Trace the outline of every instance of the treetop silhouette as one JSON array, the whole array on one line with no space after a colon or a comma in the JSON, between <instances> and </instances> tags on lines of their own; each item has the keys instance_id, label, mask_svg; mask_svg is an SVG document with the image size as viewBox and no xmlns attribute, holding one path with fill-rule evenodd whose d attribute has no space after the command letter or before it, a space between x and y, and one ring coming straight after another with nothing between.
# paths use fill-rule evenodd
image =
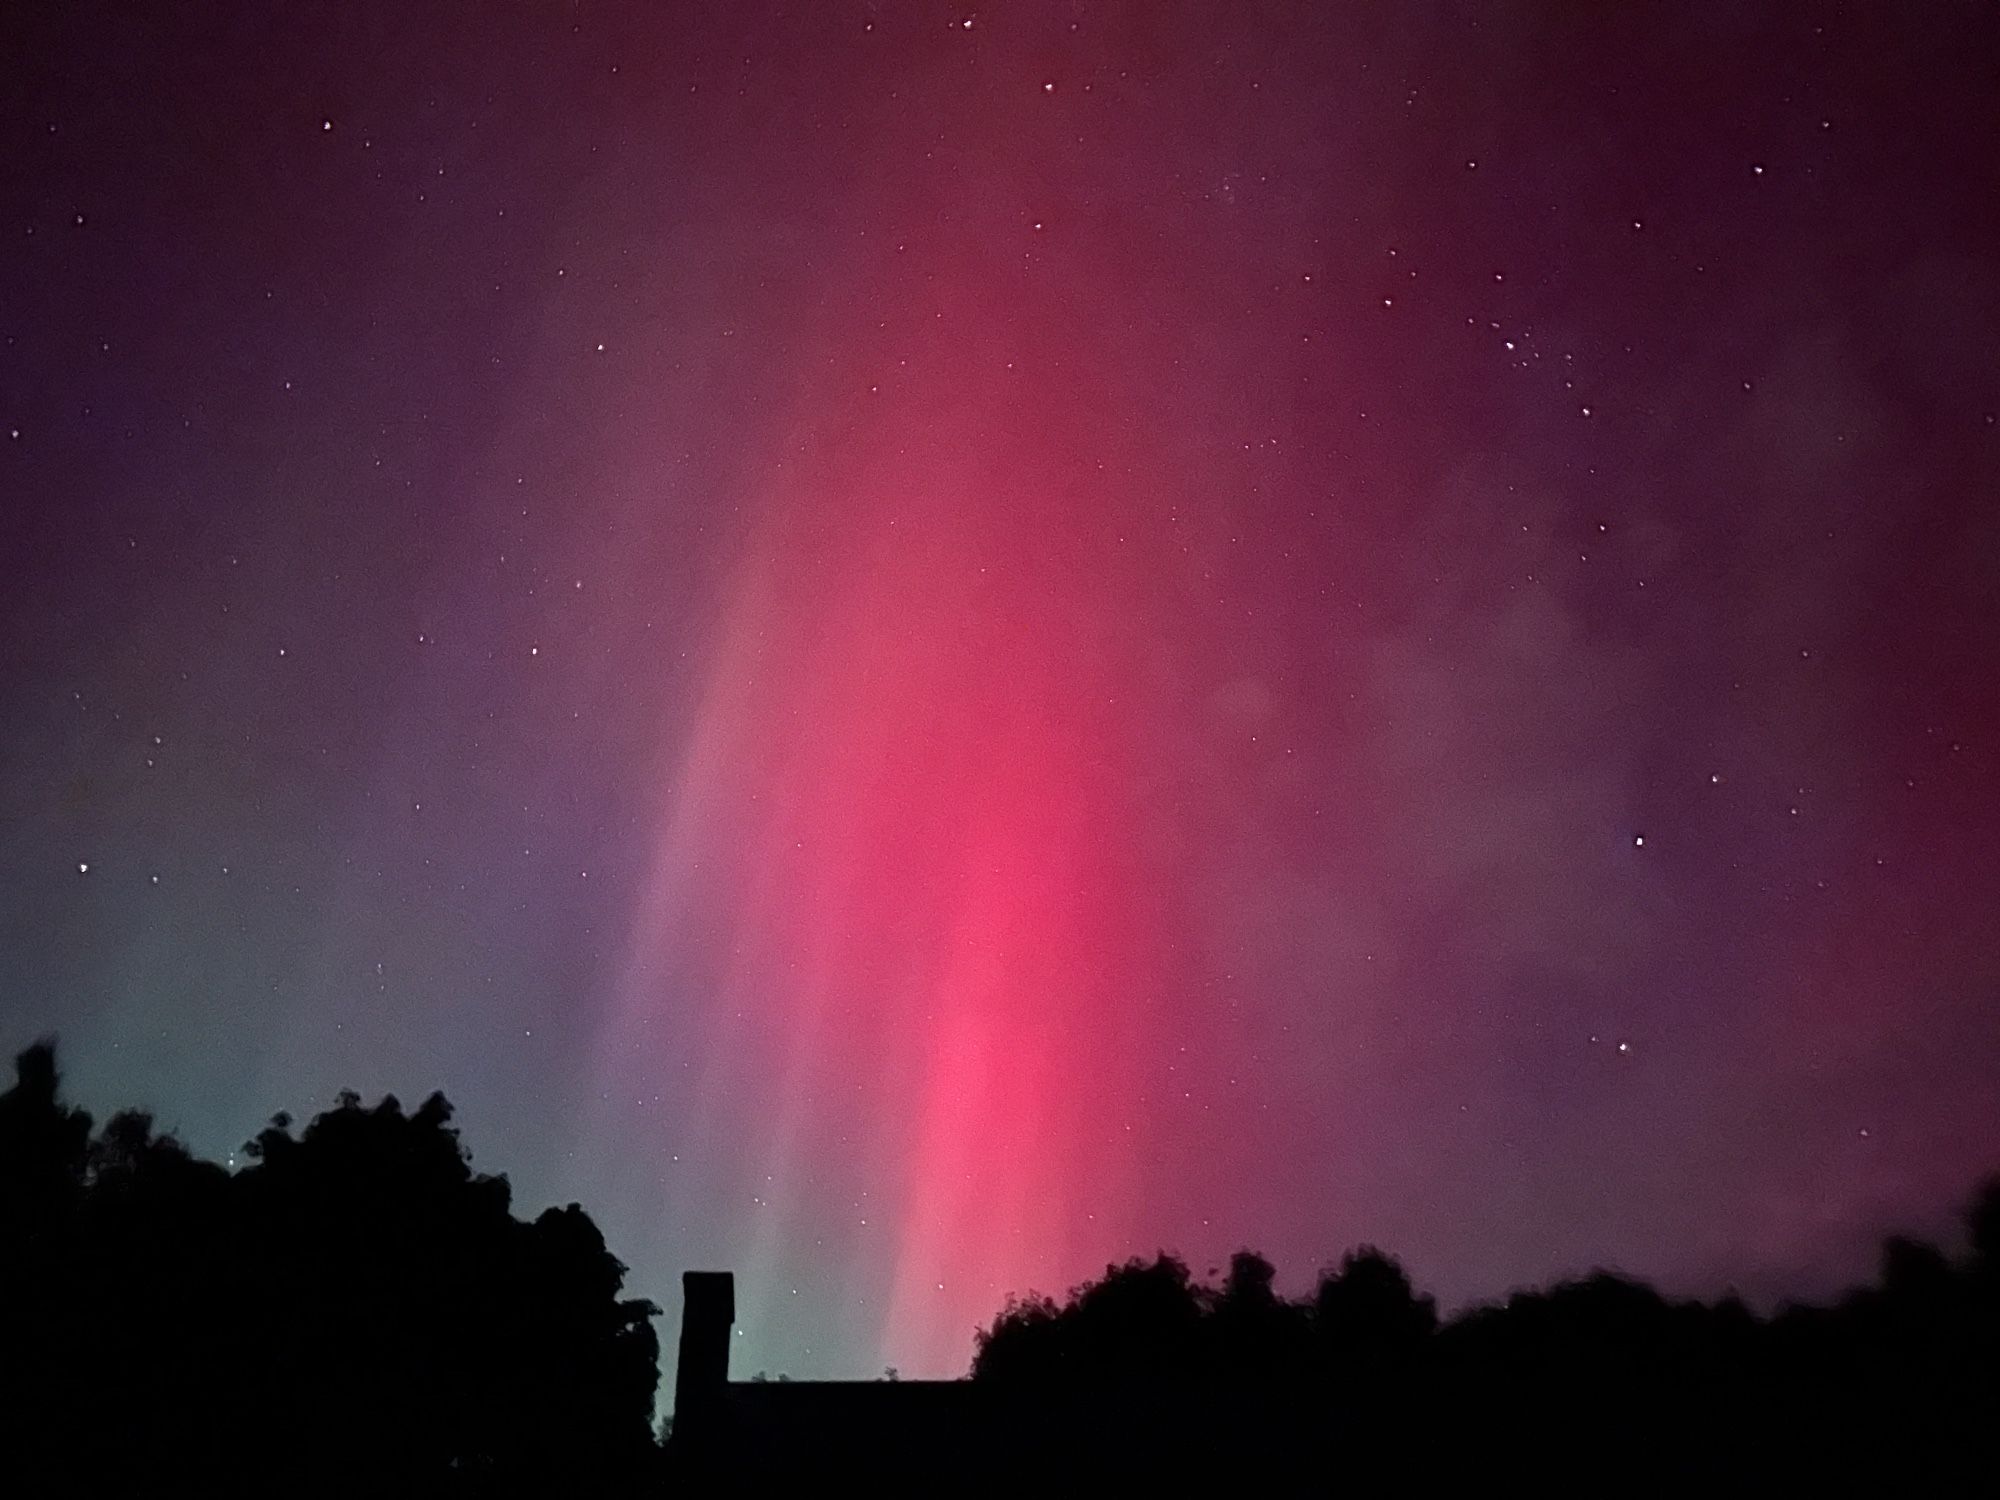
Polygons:
<instances>
[{"instance_id":1,"label":"treetop silhouette","mask_svg":"<svg viewBox=\"0 0 2000 1500\"><path fill-rule=\"evenodd\" d=\"M544 1483L549 1494L624 1491L648 1476L657 1460L650 1429L657 1365L652 1304L621 1297L624 1271L578 1206L548 1210L529 1224L512 1216L506 1179L474 1172L441 1094L408 1112L391 1096L370 1107L350 1091L299 1131L281 1114L245 1148L250 1164L235 1173L195 1159L140 1110L115 1114L93 1136L91 1116L62 1102L53 1045L41 1042L19 1055L15 1087L0 1095L0 1300L8 1333L0 1360L0 1408L13 1416L16 1473L62 1477L74 1493L208 1492L488 1493ZM105 1441L104 1422L114 1412L117 1441Z\"/></svg>"}]
</instances>

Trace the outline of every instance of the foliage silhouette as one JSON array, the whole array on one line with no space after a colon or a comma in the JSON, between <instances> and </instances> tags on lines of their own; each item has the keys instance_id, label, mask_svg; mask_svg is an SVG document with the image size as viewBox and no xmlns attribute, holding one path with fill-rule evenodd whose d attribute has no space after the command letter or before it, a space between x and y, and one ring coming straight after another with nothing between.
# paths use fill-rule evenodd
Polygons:
<instances>
[{"instance_id":1,"label":"foliage silhouette","mask_svg":"<svg viewBox=\"0 0 2000 1500\"><path fill-rule=\"evenodd\" d=\"M61 1102L53 1045L41 1042L18 1057L16 1085L0 1097L0 1405L8 1417L8 1476L82 1494L351 1494L626 1493L650 1488L658 1460L650 1432L657 1352L650 1303L620 1298L623 1270L580 1208L551 1209L529 1224L512 1217L506 1180L472 1172L441 1094L407 1114L393 1097L370 1107L350 1092L296 1135L281 1115L247 1147L252 1163L237 1173L195 1159L141 1111L117 1113L93 1137L90 1116Z\"/></svg>"},{"instance_id":2,"label":"foliage silhouette","mask_svg":"<svg viewBox=\"0 0 2000 1500\"><path fill-rule=\"evenodd\" d=\"M1760 1318L1733 1296L1711 1303L1670 1300L1648 1285L1604 1271L1441 1320L1395 1260L1368 1246L1350 1254L1301 1300L1278 1296L1270 1263L1240 1251L1219 1285L1197 1281L1170 1255L1113 1266L1060 1301L1036 1293L1013 1299L978 1339L972 1377L1006 1400L1041 1393L1030 1421L1037 1464L1110 1471L1120 1448L1131 1472L1254 1482L1293 1493L1373 1480L1405 1486L1518 1479L1602 1489L1678 1490L1696 1483L1877 1484L1902 1492L1940 1492L1993 1481L2000 1438L2000 1177L1981 1188L1966 1214L1968 1249L1960 1256L1902 1237L1886 1243L1880 1280L1827 1308L1789 1307ZM1150 1428L1131 1420L1135 1401L1158 1419Z\"/></svg>"},{"instance_id":3,"label":"foliage silhouette","mask_svg":"<svg viewBox=\"0 0 2000 1500\"><path fill-rule=\"evenodd\" d=\"M1271 1263L1245 1250L1211 1281L1168 1253L1115 1265L1062 1298L1016 1297L978 1338L971 1383L754 1381L730 1388L736 1444L664 1453L649 1430L658 1356L650 1303L622 1297L624 1270L576 1205L516 1220L505 1179L473 1172L442 1095L413 1110L348 1094L301 1129L280 1115L250 1143L240 1172L198 1160L140 1110L94 1121L63 1101L53 1045L24 1050L0 1115L0 1479L20 1494L631 1494L765 1469L804 1482L917 1473L964 1493L1048 1484L1297 1493L1374 1483L1409 1489L1527 1479L1543 1487L1663 1491L1750 1484L1942 1493L1992 1489L2000 1432L2000 1177L1973 1198L1963 1250L1891 1238L1876 1281L1829 1305L1756 1315L1739 1300L1682 1301L1605 1271L1442 1318L1393 1258L1369 1246L1346 1255L1303 1298L1280 1295Z\"/></svg>"}]
</instances>

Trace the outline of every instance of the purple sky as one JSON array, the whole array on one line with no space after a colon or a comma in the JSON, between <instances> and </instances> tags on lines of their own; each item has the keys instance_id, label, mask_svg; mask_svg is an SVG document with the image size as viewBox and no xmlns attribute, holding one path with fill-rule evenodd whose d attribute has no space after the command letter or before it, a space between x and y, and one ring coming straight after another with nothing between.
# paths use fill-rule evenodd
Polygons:
<instances>
[{"instance_id":1,"label":"purple sky","mask_svg":"<svg viewBox=\"0 0 2000 1500\"><path fill-rule=\"evenodd\" d=\"M1814 1294L1866 1273L1885 1229L1938 1231L2000 1152L2000 482L2000 134L1991 7L1168 4L249 5L71 5L10 14L0 115L0 1044L59 1032L73 1092L93 1109L140 1102L221 1157L277 1110L325 1107L339 1088L451 1095L480 1167L509 1173L525 1206L580 1199L674 1327L681 1268L738 1270L742 1373L951 1373L1007 1290L1060 1289L1126 1254L1174 1247L1201 1268L1250 1243L1297 1285L1355 1241L1382 1242L1450 1304L1607 1263L1685 1291Z\"/></svg>"}]
</instances>

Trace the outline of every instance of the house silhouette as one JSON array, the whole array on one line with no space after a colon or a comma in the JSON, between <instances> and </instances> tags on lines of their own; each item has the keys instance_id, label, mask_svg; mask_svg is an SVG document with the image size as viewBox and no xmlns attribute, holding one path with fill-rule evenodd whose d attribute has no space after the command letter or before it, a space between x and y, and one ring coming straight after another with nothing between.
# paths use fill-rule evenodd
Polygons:
<instances>
[{"instance_id":1,"label":"house silhouette","mask_svg":"<svg viewBox=\"0 0 2000 1500\"><path fill-rule=\"evenodd\" d=\"M690 1271L683 1274L684 1307L677 1362L672 1449L678 1467L733 1483L828 1474L885 1481L931 1479L960 1468L992 1439L1004 1403L969 1380L731 1381L728 1368L735 1311L733 1274L725 1271Z\"/></svg>"},{"instance_id":2,"label":"house silhouette","mask_svg":"<svg viewBox=\"0 0 2000 1500\"><path fill-rule=\"evenodd\" d=\"M678 1350L670 1459L678 1477L719 1493L810 1492L832 1481L865 1484L890 1493L1008 1493L1051 1479L1128 1487L1145 1479L1176 1489L1202 1478L1213 1483L1278 1482L1275 1474L1259 1472L1247 1436L1257 1428L1265 1395L1148 1387L1123 1390L1065 1385L1030 1390L974 1380L738 1381L728 1378L735 1309L733 1274L722 1271L690 1271L683 1274L683 1318Z\"/></svg>"}]
</instances>

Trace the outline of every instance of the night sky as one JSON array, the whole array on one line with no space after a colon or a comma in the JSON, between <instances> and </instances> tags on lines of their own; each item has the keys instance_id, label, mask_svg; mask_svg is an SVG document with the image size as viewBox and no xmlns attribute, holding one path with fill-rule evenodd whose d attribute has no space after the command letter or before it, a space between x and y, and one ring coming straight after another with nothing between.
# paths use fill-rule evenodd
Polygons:
<instances>
[{"instance_id":1,"label":"night sky","mask_svg":"<svg viewBox=\"0 0 2000 1500\"><path fill-rule=\"evenodd\" d=\"M1127 1254L1177 1248L1199 1271L1250 1243L1295 1287L1351 1243L1382 1242L1450 1306L1606 1263L1683 1292L1815 1296L1869 1273L1882 1231L1939 1231L2000 1149L2000 23L1989 5L586 4L208 4L11 6L0 30L0 1045L59 1033L72 1094L98 1112L135 1102L220 1159L281 1108L308 1115L342 1089L452 1098L478 1167L508 1173L523 1209L581 1200L675 1335L682 1268L739 1273L738 1372L955 1374L1008 1290L1059 1290Z\"/></svg>"}]
</instances>

